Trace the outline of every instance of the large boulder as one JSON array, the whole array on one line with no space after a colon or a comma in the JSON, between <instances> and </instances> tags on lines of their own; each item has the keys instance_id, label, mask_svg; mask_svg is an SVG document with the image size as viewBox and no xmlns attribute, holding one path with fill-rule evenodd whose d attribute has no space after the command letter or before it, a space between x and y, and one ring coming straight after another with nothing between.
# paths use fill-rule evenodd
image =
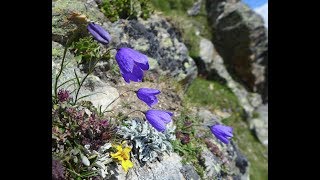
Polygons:
<instances>
[{"instance_id":1,"label":"large boulder","mask_svg":"<svg viewBox=\"0 0 320 180\"><path fill-rule=\"evenodd\" d=\"M187 47L179 40L175 31L171 24L166 19L159 15L154 14L147 20L140 19L136 20L127 20L121 19L113 23L109 21L104 16L94 1L90 1L90 3L85 3L79 0L60 0L53 3L53 18L52 31L53 41L65 44L68 38L75 40L83 36L88 35L85 22L78 22L71 18L74 13L85 15L87 17L87 21L93 21L103 26L109 32L112 37L111 45L117 48L122 47L130 47L140 51L148 56L153 71L160 72L161 75L170 75L187 87L197 75L197 68L192 58L188 55L189 53Z\"/></svg>"},{"instance_id":2,"label":"large boulder","mask_svg":"<svg viewBox=\"0 0 320 180\"><path fill-rule=\"evenodd\" d=\"M255 92L261 94L264 102L268 102L268 39L267 30L264 25L263 18L239 0L206 0L206 7L210 24L214 31L213 42L217 50L224 60L225 63L228 70L234 78L241 83L251 92Z\"/></svg>"}]
</instances>

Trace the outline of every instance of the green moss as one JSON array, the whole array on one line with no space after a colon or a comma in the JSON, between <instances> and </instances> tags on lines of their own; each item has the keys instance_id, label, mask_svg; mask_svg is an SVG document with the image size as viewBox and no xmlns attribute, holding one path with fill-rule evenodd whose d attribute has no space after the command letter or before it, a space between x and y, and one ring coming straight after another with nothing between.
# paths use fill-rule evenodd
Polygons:
<instances>
[{"instance_id":1,"label":"green moss","mask_svg":"<svg viewBox=\"0 0 320 180\"><path fill-rule=\"evenodd\" d=\"M137 19L137 17L140 17L146 19L150 16L150 13L152 13L152 9L150 4L148 0L103 0L101 8L102 11L105 15L112 22L113 22L119 19Z\"/></svg>"},{"instance_id":2,"label":"green moss","mask_svg":"<svg viewBox=\"0 0 320 180\"><path fill-rule=\"evenodd\" d=\"M264 154L266 154L267 150L265 146L260 143L251 132L244 118L244 114L242 109L239 105L237 98L228 88L216 82L202 79L198 78L192 83L186 93L185 99L184 103L191 104L197 106L206 106L209 110L213 111L219 109L219 110L226 109L230 109L231 115L229 118L223 120L224 124L234 127L234 135L233 139L238 145L242 153L248 158L250 165L250 179L257 179L261 180L268 179L268 161Z\"/></svg>"},{"instance_id":3,"label":"green moss","mask_svg":"<svg viewBox=\"0 0 320 180\"><path fill-rule=\"evenodd\" d=\"M164 13L164 14L181 33L183 42L185 43L189 50L189 55L192 57L199 57L199 52L200 36L210 39L212 38L210 27L207 21L207 14L205 8L205 3L202 3L200 13L196 16L187 16L187 10L192 7L193 3L197 0L151 0L152 3L155 9ZM199 33L199 35L196 34Z\"/></svg>"},{"instance_id":4,"label":"green moss","mask_svg":"<svg viewBox=\"0 0 320 180\"><path fill-rule=\"evenodd\" d=\"M160 10L166 13L174 10L179 11L185 11L185 12L192 6L195 1L196 0L151 0L152 4Z\"/></svg>"},{"instance_id":5,"label":"green moss","mask_svg":"<svg viewBox=\"0 0 320 180\"><path fill-rule=\"evenodd\" d=\"M190 103L194 103L200 105L205 105L212 109L230 109L234 112L238 112L239 113L241 111L239 105L237 101L237 98L230 90L224 86L218 83L213 81L209 81L202 79L198 78L192 83L188 89L186 96L186 100L190 102Z\"/></svg>"}]
</instances>

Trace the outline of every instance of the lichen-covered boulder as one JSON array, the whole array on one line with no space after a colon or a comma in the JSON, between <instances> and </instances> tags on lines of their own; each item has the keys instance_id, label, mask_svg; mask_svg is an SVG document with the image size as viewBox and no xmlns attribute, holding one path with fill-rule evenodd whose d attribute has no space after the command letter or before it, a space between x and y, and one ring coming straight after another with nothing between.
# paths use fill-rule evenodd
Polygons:
<instances>
[{"instance_id":1,"label":"lichen-covered boulder","mask_svg":"<svg viewBox=\"0 0 320 180\"><path fill-rule=\"evenodd\" d=\"M113 23L108 20L99 9L97 4L93 1L85 2L78 0L59 0L54 2L53 3L53 12L52 37L53 41L58 42L64 45L68 39L74 40L87 35L86 26L89 21L93 21L102 25L110 34L112 38L110 45L116 47L130 47L139 51L147 55L152 66L152 71L157 71L162 75L170 75L187 87L197 75L197 68L192 58L188 54L188 50L184 43L179 41L172 25L164 18L155 14L146 20L141 19L135 20L125 20L121 19ZM80 14L87 18L79 22L78 19L73 19L72 16L75 13Z\"/></svg>"},{"instance_id":2,"label":"lichen-covered boulder","mask_svg":"<svg viewBox=\"0 0 320 180\"><path fill-rule=\"evenodd\" d=\"M106 22L102 25L113 35L113 39L115 46L120 47L127 46L135 49L147 55L152 66L150 71L156 71L164 75L164 74L169 75L185 85L189 85L194 80L197 75L197 68L192 58L188 54L188 50L184 43L179 41L175 32L173 29L172 25L159 15L152 15L149 19L145 20L140 19L138 20L120 20L114 23Z\"/></svg>"}]
</instances>

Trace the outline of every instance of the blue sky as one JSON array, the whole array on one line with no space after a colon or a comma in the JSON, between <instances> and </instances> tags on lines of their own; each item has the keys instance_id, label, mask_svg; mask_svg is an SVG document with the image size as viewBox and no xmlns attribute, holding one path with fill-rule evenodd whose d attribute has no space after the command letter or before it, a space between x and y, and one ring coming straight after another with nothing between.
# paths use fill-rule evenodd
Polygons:
<instances>
[{"instance_id":1,"label":"blue sky","mask_svg":"<svg viewBox=\"0 0 320 180\"><path fill-rule=\"evenodd\" d=\"M268 29L268 0L242 0L242 2L243 2L253 9L256 12L261 15L264 20L265 25Z\"/></svg>"},{"instance_id":2,"label":"blue sky","mask_svg":"<svg viewBox=\"0 0 320 180\"><path fill-rule=\"evenodd\" d=\"M252 8L253 8L253 9L261 6L265 4L265 3L269 3L268 2L267 0L241 0L248 5Z\"/></svg>"}]
</instances>

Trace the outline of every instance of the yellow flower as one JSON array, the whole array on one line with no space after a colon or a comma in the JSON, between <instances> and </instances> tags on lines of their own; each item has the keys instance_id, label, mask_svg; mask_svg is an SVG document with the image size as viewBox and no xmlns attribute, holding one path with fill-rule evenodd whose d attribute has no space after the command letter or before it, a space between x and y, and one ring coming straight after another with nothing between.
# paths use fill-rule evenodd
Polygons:
<instances>
[{"instance_id":1,"label":"yellow flower","mask_svg":"<svg viewBox=\"0 0 320 180\"><path fill-rule=\"evenodd\" d=\"M110 154L112 158L114 158L120 161L121 163L121 165L126 172L128 171L128 169L133 167L133 163L130 160L130 154L131 148L129 147L125 147L123 150L122 146L124 143L124 141L121 145L115 146L117 151L116 153L112 153Z\"/></svg>"}]
</instances>

